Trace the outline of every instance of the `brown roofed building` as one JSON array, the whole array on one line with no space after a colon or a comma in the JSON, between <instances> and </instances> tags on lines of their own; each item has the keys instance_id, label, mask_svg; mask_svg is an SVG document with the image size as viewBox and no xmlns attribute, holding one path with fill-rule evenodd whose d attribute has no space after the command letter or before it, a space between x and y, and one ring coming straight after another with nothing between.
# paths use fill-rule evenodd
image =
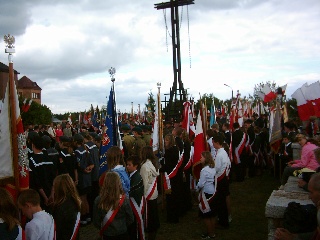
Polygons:
<instances>
[{"instance_id":1,"label":"brown roofed building","mask_svg":"<svg viewBox=\"0 0 320 240\"><path fill-rule=\"evenodd\" d=\"M34 82L27 77L25 76L24 76L19 80L18 81L17 88L19 96L20 96L23 98L31 99L36 102L40 104L41 104L41 89L36 82Z\"/></svg>"},{"instance_id":2,"label":"brown roofed building","mask_svg":"<svg viewBox=\"0 0 320 240\"><path fill-rule=\"evenodd\" d=\"M5 92L9 77L9 67L6 65L0 62L0 99L3 99L4 97ZM14 71L14 80L17 81L18 79L18 75L20 73L15 70Z\"/></svg>"}]
</instances>

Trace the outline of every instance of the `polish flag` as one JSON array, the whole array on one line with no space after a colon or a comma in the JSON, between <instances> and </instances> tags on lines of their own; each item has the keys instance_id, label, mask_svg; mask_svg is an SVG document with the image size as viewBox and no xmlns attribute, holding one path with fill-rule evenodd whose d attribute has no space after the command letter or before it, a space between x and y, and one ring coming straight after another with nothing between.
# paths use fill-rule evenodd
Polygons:
<instances>
[{"instance_id":1,"label":"polish flag","mask_svg":"<svg viewBox=\"0 0 320 240\"><path fill-rule=\"evenodd\" d=\"M200 111L199 111L197 119L196 129L194 143L194 148L193 167L193 174L196 179L199 179L200 177L200 172L202 168L200 161L201 155L202 152L206 150L206 143L204 140L204 136L205 138L203 131L202 120L201 116Z\"/></svg>"},{"instance_id":2,"label":"polish flag","mask_svg":"<svg viewBox=\"0 0 320 240\"><path fill-rule=\"evenodd\" d=\"M269 102L276 98L277 97L276 93L273 92L268 84L265 84L263 88L262 89L262 90L265 95L263 100L265 101L263 102Z\"/></svg>"},{"instance_id":3,"label":"polish flag","mask_svg":"<svg viewBox=\"0 0 320 240\"><path fill-rule=\"evenodd\" d=\"M302 87L297 89L291 96L291 97L296 99L297 103L298 111L299 116L302 121L307 121L312 114L312 113L310 110L310 108L307 101L305 97L306 90L308 86L308 85L306 82Z\"/></svg>"},{"instance_id":4,"label":"polish flag","mask_svg":"<svg viewBox=\"0 0 320 240\"><path fill-rule=\"evenodd\" d=\"M311 84L306 88L306 92L305 96L309 106L310 110L313 111L312 115L315 116L320 117L320 85L319 81L318 81Z\"/></svg>"},{"instance_id":5,"label":"polish flag","mask_svg":"<svg viewBox=\"0 0 320 240\"><path fill-rule=\"evenodd\" d=\"M277 97L276 93L273 92L268 84L265 84L261 90L261 91L257 93L258 97L262 99L265 102L269 102L276 98Z\"/></svg>"}]
</instances>

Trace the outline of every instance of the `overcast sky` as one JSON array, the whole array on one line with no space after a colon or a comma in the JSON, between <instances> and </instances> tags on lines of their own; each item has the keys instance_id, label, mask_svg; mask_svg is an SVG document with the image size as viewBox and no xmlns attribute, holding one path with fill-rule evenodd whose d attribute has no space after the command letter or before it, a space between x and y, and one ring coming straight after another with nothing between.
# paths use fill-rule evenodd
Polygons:
<instances>
[{"instance_id":1,"label":"overcast sky","mask_svg":"<svg viewBox=\"0 0 320 240\"><path fill-rule=\"evenodd\" d=\"M135 110L146 103L150 90L156 97L157 89L157 82L161 82L161 97L164 101L163 93L168 93L173 82L170 11L155 10L154 4L162 1L140 0L133 1L115 0L67 0L44 1L38 0L0 0L0 30L1 42L0 61L8 65L8 56L4 52L5 46L3 36L9 33L16 37L14 61L14 69L20 72L19 79L25 75L42 88L42 104L46 105L55 113L71 112L88 110L93 103L93 107L106 105L111 85L108 68L116 67L115 84L118 110L130 112L132 101ZM288 97L305 82L310 83L320 80L320 0L196 0L194 5L180 7L181 26L180 30L181 38L182 77L183 85L195 99L199 99L199 94L210 93L223 100L231 97L231 89L223 85L228 84L235 92L239 90L242 96L252 95L255 84L268 81L274 81L280 86L288 83L287 92ZM165 17L169 29L166 35Z\"/></svg>"}]
</instances>

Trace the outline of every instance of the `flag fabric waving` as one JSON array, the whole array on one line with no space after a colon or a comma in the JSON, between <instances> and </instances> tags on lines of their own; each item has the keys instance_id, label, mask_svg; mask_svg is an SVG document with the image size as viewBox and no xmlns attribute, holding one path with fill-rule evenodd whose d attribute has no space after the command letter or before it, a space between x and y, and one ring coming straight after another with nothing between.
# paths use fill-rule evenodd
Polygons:
<instances>
[{"instance_id":1,"label":"flag fabric waving","mask_svg":"<svg viewBox=\"0 0 320 240\"><path fill-rule=\"evenodd\" d=\"M19 103L16 88L15 81L13 85L14 90L9 92L9 86L7 86L5 96L3 101L2 110L0 114L0 160L0 180L10 177L13 177L16 170L18 171L19 178L17 183L18 187L11 184L6 185L7 190L11 193L14 198L16 198L18 193L17 189L21 189L21 190L29 188L29 167L27 155L26 138L20 113ZM16 124L17 143L13 144L17 144L18 156L18 166L14 166L13 155L12 155L14 147L13 148L12 138L13 136L11 130L10 123L15 122ZM16 121L12 120L10 114L11 110L10 109L10 98L9 94L13 92L14 96L11 98L15 101L15 105Z\"/></svg>"},{"instance_id":2,"label":"flag fabric waving","mask_svg":"<svg viewBox=\"0 0 320 240\"><path fill-rule=\"evenodd\" d=\"M302 121L305 121L309 119L309 118L312 114L306 99L304 93L305 95L305 91L308 85L306 82L302 87L297 89L291 96L291 97L296 99L297 103L298 111L299 116Z\"/></svg>"},{"instance_id":3,"label":"flag fabric waving","mask_svg":"<svg viewBox=\"0 0 320 240\"><path fill-rule=\"evenodd\" d=\"M214 104L211 105L210 118L210 126L211 126L216 122L215 119L215 109Z\"/></svg>"},{"instance_id":4,"label":"flag fabric waving","mask_svg":"<svg viewBox=\"0 0 320 240\"><path fill-rule=\"evenodd\" d=\"M193 166L193 174L196 179L199 179L200 177L200 172L202 167L200 163L201 153L206 150L206 145L205 147L206 142L204 140L204 135L203 131L202 120L200 111L199 111L197 119L196 128L196 130L194 142L194 147Z\"/></svg>"},{"instance_id":5,"label":"flag fabric waving","mask_svg":"<svg viewBox=\"0 0 320 240\"><path fill-rule=\"evenodd\" d=\"M278 102L277 105L274 116L273 121L270 137L270 145L274 152L277 153L278 153L281 143L282 139L281 128L281 112L280 105ZM270 120L272 120L271 118Z\"/></svg>"},{"instance_id":6,"label":"flag fabric waving","mask_svg":"<svg viewBox=\"0 0 320 240\"><path fill-rule=\"evenodd\" d=\"M117 145L116 130L116 122L115 101L113 87L111 87L109 98L107 106L107 113L105 121L105 126L102 135L102 139L100 153L100 166L99 173L100 175L106 171L107 169L107 164L106 153L109 148L115 145Z\"/></svg>"},{"instance_id":7,"label":"flag fabric waving","mask_svg":"<svg viewBox=\"0 0 320 240\"><path fill-rule=\"evenodd\" d=\"M154 116L153 126L152 139L152 144L153 152L154 152L158 151L160 146L159 141L159 124L158 107L158 100L155 105L155 109Z\"/></svg>"}]
</instances>

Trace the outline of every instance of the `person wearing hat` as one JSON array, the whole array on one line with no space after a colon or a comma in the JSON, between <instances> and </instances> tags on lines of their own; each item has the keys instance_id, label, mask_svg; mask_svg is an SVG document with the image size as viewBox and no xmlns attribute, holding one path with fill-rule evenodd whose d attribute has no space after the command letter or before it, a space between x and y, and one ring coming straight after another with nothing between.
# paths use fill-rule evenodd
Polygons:
<instances>
[{"instance_id":1,"label":"person wearing hat","mask_svg":"<svg viewBox=\"0 0 320 240\"><path fill-rule=\"evenodd\" d=\"M80 223L84 225L91 221L90 212L90 208L88 200L88 195L91 191L92 187L92 177L91 172L95 166L93 160L90 155L90 152L86 148L84 144L84 137L80 134L76 134L72 137L76 146L76 150L74 152L77 160L78 168L78 177L79 181L77 186L79 194L81 201L81 218ZM89 133L86 135L90 137Z\"/></svg>"},{"instance_id":2,"label":"person wearing hat","mask_svg":"<svg viewBox=\"0 0 320 240\"><path fill-rule=\"evenodd\" d=\"M133 144L134 155L139 155L137 156L141 157L141 150L145 145L146 147L146 144L142 138L142 129L140 127L136 127L132 129L133 134L135 139L134 146Z\"/></svg>"},{"instance_id":3,"label":"person wearing hat","mask_svg":"<svg viewBox=\"0 0 320 240\"><path fill-rule=\"evenodd\" d=\"M150 146L151 140L151 134L150 127L145 125L143 125L142 134L143 132L143 140L145 141L146 145L146 146Z\"/></svg>"},{"instance_id":4,"label":"person wearing hat","mask_svg":"<svg viewBox=\"0 0 320 240\"><path fill-rule=\"evenodd\" d=\"M84 145L85 147L88 151L93 162L94 166L91 172L91 182L92 180L91 192L88 193L88 200L90 209L90 213L92 213L94 201L95 199L99 194L100 189L99 186L99 170L100 164L99 162L100 158L99 149L96 144L95 145L93 138L99 135L94 132L88 132L88 133L84 135Z\"/></svg>"},{"instance_id":5,"label":"person wearing hat","mask_svg":"<svg viewBox=\"0 0 320 240\"><path fill-rule=\"evenodd\" d=\"M46 135L45 135L41 137L44 143L44 147L43 151L53 163L55 167L55 172L57 169L59 158L59 153L56 149L52 147L52 138Z\"/></svg>"},{"instance_id":6,"label":"person wearing hat","mask_svg":"<svg viewBox=\"0 0 320 240\"><path fill-rule=\"evenodd\" d=\"M73 145L72 141L69 137L63 136L61 136L59 140L60 140L59 145L60 150L59 153L59 157L58 166L57 171L58 169L58 175L63 174L69 174L77 186L78 182L77 162L73 150Z\"/></svg>"},{"instance_id":7,"label":"person wearing hat","mask_svg":"<svg viewBox=\"0 0 320 240\"><path fill-rule=\"evenodd\" d=\"M301 159L299 160L295 160L288 162L287 167L284 169L281 181L281 185L278 189L283 190L286 183L290 175L291 176L295 170L299 170L303 168L307 168L314 171L320 166L315 157L314 150L319 147L313 143L309 142L306 135L300 134L296 134L296 138L302 149L301 152Z\"/></svg>"},{"instance_id":8,"label":"person wearing hat","mask_svg":"<svg viewBox=\"0 0 320 240\"><path fill-rule=\"evenodd\" d=\"M125 124L124 123L121 127L121 131L123 132L123 138L122 138L124 149L124 155L125 159L130 156L134 154L134 146L135 138L131 135L130 134L131 129L129 125Z\"/></svg>"}]
</instances>

